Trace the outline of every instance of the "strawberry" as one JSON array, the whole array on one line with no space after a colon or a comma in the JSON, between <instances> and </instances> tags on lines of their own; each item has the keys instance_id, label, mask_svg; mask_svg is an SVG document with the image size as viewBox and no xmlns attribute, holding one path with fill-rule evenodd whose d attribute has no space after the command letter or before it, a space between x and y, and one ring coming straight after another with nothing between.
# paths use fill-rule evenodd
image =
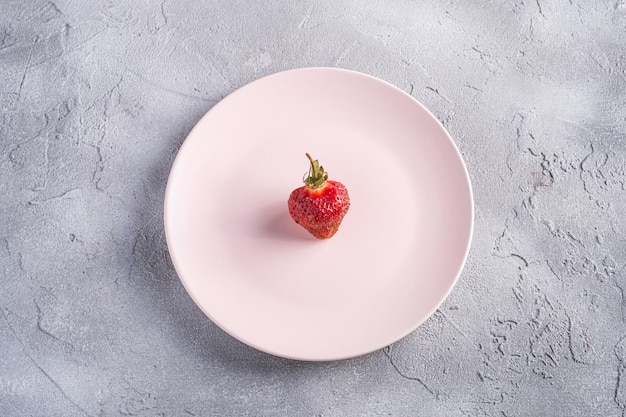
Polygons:
<instances>
[{"instance_id":1,"label":"strawberry","mask_svg":"<svg viewBox=\"0 0 626 417\"><path fill-rule=\"evenodd\" d=\"M289 212L294 221L303 227L318 239L326 239L332 237L337 231L350 205L350 200L346 187L340 182L328 180L328 174L320 164L307 153L306 155L310 162L309 174L304 181L305 185L292 191L288 201Z\"/></svg>"}]
</instances>

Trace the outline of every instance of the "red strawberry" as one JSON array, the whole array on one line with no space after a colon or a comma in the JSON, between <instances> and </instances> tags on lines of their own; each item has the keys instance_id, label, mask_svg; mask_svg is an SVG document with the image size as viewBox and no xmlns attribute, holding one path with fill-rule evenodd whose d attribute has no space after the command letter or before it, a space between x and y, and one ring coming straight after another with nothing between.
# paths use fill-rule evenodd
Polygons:
<instances>
[{"instance_id":1,"label":"red strawberry","mask_svg":"<svg viewBox=\"0 0 626 417\"><path fill-rule=\"evenodd\" d=\"M314 236L319 239L326 239L332 237L337 231L350 205L350 200L346 187L339 182L328 180L328 173L324 171L323 167L307 153L306 155L310 162L308 177L304 181L305 185L292 191L288 201L289 212L294 221L302 226Z\"/></svg>"}]
</instances>

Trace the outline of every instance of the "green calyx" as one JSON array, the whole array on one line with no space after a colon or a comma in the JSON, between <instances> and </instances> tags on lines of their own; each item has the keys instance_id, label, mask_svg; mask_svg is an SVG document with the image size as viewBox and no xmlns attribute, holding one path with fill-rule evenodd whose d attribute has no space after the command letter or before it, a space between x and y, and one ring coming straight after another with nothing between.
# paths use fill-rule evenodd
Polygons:
<instances>
[{"instance_id":1,"label":"green calyx","mask_svg":"<svg viewBox=\"0 0 626 417\"><path fill-rule=\"evenodd\" d=\"M306 185L310 188L315 189L322 187L326 182L328 178L328 173L324 171L324 168L320 165L318 161L313 159L307 152L306 155L310 162L310 166L308 174L304 181Z\"/></svg>"}]
</instances>

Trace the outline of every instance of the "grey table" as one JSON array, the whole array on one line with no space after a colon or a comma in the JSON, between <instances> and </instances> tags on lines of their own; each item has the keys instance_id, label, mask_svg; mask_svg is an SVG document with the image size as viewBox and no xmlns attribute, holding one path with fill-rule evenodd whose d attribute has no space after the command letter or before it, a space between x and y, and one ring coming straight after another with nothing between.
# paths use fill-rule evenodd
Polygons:
<instances>
[{"instance_id":1,"label":"grey table","mask_svg":"<svg viewBox=\"0 0 626 417\"><path fill-rule=\"evenodd\" d=\"M626 272L626 1L538 0L482 2L202 1L0 1L0 415L5 416L376 416L623 416L626 408ZM393 345L363 357L331 363L296 362L264 354L234 340L207 319L187 296L170 263L163 232L162 205L168 172L181 142L198 119L223 97L256 78L282 70L307 66L333 66L357 70L388 80L424 103L445 125L463 153L473 183L476 209L474 238L467 265L451 296L423 326Z\"/></svg>"}]
</instances>

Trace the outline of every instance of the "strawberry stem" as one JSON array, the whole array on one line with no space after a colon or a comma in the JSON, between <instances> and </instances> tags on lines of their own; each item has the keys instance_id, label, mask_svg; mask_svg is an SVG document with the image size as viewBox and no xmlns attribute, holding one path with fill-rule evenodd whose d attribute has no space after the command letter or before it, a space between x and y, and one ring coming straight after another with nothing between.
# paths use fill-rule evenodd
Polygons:
<instances>
[{"instance_id":1,"label":"strawberry stem","mask_svg":"<svg viewBox=\"0 0 626 417\"><path fill-rule=\"evenodd\" d=\"M307 152L306 155L310 162L310 166L308 176L304 181L307 186L314 189L322 187L326 182L328 178L328 173L325 172L323 167L319 164L318 160L314 160Z\"/></svg>"}]
</instances>

